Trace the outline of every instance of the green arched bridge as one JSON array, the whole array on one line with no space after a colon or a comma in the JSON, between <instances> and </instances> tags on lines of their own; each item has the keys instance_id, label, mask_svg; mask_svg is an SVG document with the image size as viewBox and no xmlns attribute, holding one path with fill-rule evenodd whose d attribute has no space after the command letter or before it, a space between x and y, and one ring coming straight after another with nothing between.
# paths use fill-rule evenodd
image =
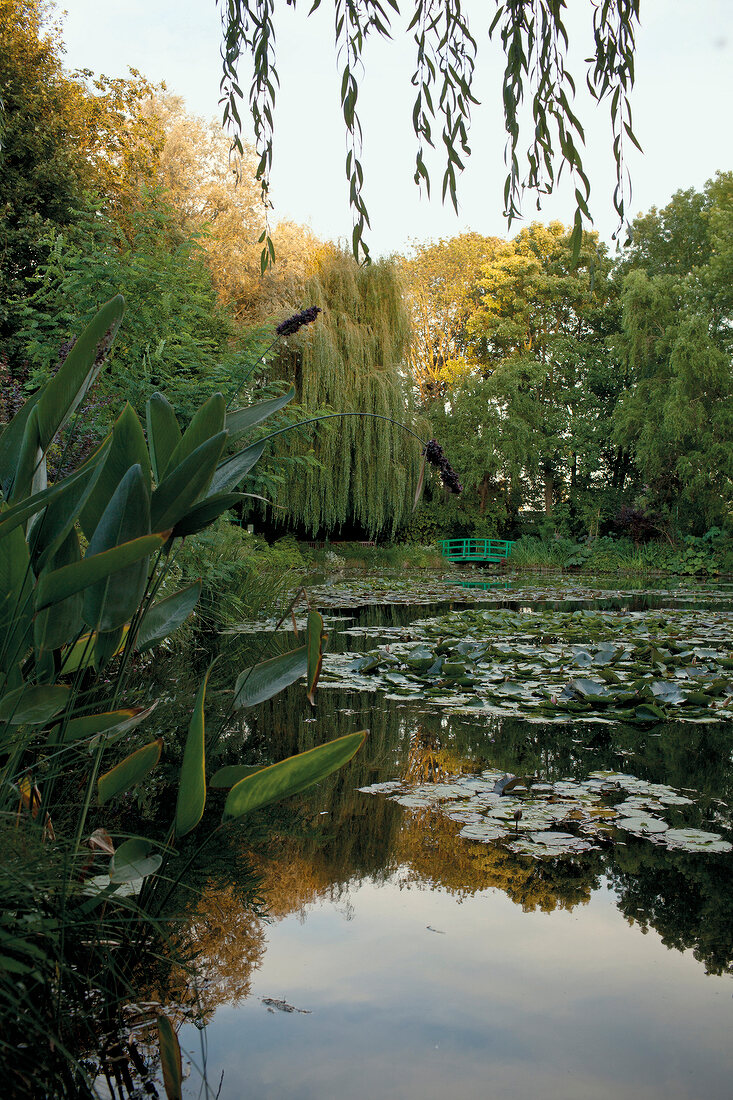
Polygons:
<instances>
[{"instance_id":1,"label":"green arched bridge","mask_svg":"<svg viewBox=\"0 0 733 1100\"><path fill-rule=\"evenodd\" d=\"M475 538L468 538L464 539L446 539L438 541L438 546L443 556L452 562L501 562L510 556L513 541Z\"/></svg>"}]
</instances>

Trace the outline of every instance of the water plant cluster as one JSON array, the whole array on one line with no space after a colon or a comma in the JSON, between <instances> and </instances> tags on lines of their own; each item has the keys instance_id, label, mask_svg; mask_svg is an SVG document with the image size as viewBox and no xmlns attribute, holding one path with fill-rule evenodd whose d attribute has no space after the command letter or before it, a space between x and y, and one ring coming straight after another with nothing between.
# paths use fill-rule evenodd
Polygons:
<instances>
[{"instance_id":1,"label":"water plant cluster","mask_svg":"<svg viewBox=\"0 0 733 1100\"><path fill-rule=\"evenodd\" d=\"M529 604L520 610L504 608L470 608L412 622L408 631L397 627L384 629L385 642L366 654L331 654L326 661L326 674L331 684L383 690L398 696L425 698L445 707L478 707L494 713L517 714L567 721L581 715L600 721L625 721L649 726L673 716L681 721L727 720L733 717L733 653L730 642L732 612L668 608L646 611L581 609L563 610ZM369 628L346 627L346 635L357 638Z\"/></svg>"},{"instance_id":2,"label":"water plant cluster","mask_svg":"<svg viewBox=\"0 0 733 1100\"><path fill-rule=\"evenodd\" d=\"M625 839L626 833L672 850L692 852L725 853L733 851L733 845L718 833L685 824L681 811L694 805L694 799L666 785L646 781L630 775L609 771L591 772L585 781L564 778L553 782L518 778L488 768L478 775L462 775L446 781L411 785L399 779L359 788L363 793L384 795L410 811L427 809L444 815L462 825L459 835L467 840L485 843L500 842L514 853L541 858L578 854ZM725 822L730 832L732 822Z\"/></svg>"}]
</instances>

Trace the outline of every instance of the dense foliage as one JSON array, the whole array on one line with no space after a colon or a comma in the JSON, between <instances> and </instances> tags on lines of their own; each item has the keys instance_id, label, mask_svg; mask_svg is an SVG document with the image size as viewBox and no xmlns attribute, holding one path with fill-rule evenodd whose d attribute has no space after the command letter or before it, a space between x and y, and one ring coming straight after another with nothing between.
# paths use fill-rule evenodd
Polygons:
<instances>
[{"instance_id":1,"label":"dense foliage","mask_svg":"<svg viewBox=\"0 0 733 1100\"><path fill-rule=\"evenodd\" d=\"M586 235L576 261L568 230L558 223L528 226L509 242L466 236L419 247L403 265L418 335L412 362L422 408L450 450L467 492L453 521L468 530L506 530L520 509L546 515L550 531L578 536L616 530L637 540L664 533L685 532L698 535L729 522L733 500L733 400L730 275L733 228L733 173L719 173L701 192L679 192L663 210L654 209L634 223L632 245L614 262L594 235ZM461 278L448 277L458 267Z\"/></svg>"}]
</instances>

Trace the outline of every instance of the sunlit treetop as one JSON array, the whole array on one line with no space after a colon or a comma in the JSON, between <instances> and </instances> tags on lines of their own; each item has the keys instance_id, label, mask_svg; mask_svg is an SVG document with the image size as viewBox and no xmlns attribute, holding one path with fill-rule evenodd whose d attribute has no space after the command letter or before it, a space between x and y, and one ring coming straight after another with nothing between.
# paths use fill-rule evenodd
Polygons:
<instances>
[{"instance_id":1,"label":"sunlit treetop","mask_svg":"<svg viewBox=\"0 0 733 1100\"><path fill-rule=\"evenodd\" d=\"M583 127L572 106L577 81L567 67L569 36L566 26L567 0L490 0L488 6L488 37L499 39L505 56L502 101L506 138L505 214L510 221L519 215L523 190L549 195L565 168L574 182L576 206L573 242L579 251L584 218L589 219L590 183L582 163ZM439 140L446 155L441 194L457 207L457 178L468 156L474 73L479 62L479 46L461 0L412 0L412 16L408 29L415 46L413 125L416 138L415 181L430 190L430 177L425 161L427 147ZM252 56L252 77L248 97L259 157L257 173L266 209L273 150L273 117L278 81L274 21L277 0L219 0L223 29L221 90L225 124L231 127L235 147L242 152L240 102L245 98L237 75L242 54ZM640 0L585 0L592 22L594 46L583 77L595 101L609 100L616 181L612 200L622 226L630 192L623 156L626 139L635 143L629 99L634 80L634 52ZM362 194L364 173L361 161L362 129L357 107L365 41L372 34L391 40L390 16L402 14L397 0L334 0L335 48L341 75L340 99L347 137L346 172L353 215L352 249L357 258L369 258L365 234L370 219ZM268 229L263 234L263 270L273 253ZM523 153L520 147L520 134L530 138ZM322 2L313 0L311 14ZM297 0L284 0L294 8Z\"/></svg>"}]
</instances>

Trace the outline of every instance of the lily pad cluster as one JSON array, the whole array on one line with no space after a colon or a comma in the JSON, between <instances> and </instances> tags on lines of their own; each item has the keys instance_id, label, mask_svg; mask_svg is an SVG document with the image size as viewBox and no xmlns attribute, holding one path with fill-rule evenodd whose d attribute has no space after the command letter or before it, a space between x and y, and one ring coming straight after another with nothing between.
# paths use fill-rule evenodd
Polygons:
<instances>
[{"instance_id":1,"label":"lily pad cluster","mask_svg":"<svg viewBox=\"0 0 733 1100\"><path fill-rule=\"evenodd\" d=\"M385 690L391 696L430 699L437 704L454 708L479 707L496 714L525 714L564 722L581 715L600 721L623 721L646 726L671 718L688 722L733 719L733 652L731 648L733 613L687 609L644 612L587 610L561 611L528 608L521 611L473 608L411 623L408 632L400 628L384 628L379 634L385 641L367 654L334 654L326 661L326 674L336 686ZM352 638L363 632L356 626L345 631Z\"/></svg>"},{"instance_id":2,"label":"lily pad cluster","mask_svg":"<svg viewBox=\"0 0 733 1100\"><path fill-rule=\"evenodd\" d=\"M410 811L427 810L443 814L461 825L459 835L467 840L485 843L497 842L514 852L539 858L579 854L626 839L630 835L668 849L697 853L721 853L733 851L733 845L718 833L667 821L665 815L680 816L680 808L692 806L694 800L674 788L622 773L606 771L591 772L586 780L563 779L552 783L519 778L488 769L475 776L461 776L449 781L412 786L397 779L360 788L364 794L382 794Z\"/></svg>"}]
</instances>

